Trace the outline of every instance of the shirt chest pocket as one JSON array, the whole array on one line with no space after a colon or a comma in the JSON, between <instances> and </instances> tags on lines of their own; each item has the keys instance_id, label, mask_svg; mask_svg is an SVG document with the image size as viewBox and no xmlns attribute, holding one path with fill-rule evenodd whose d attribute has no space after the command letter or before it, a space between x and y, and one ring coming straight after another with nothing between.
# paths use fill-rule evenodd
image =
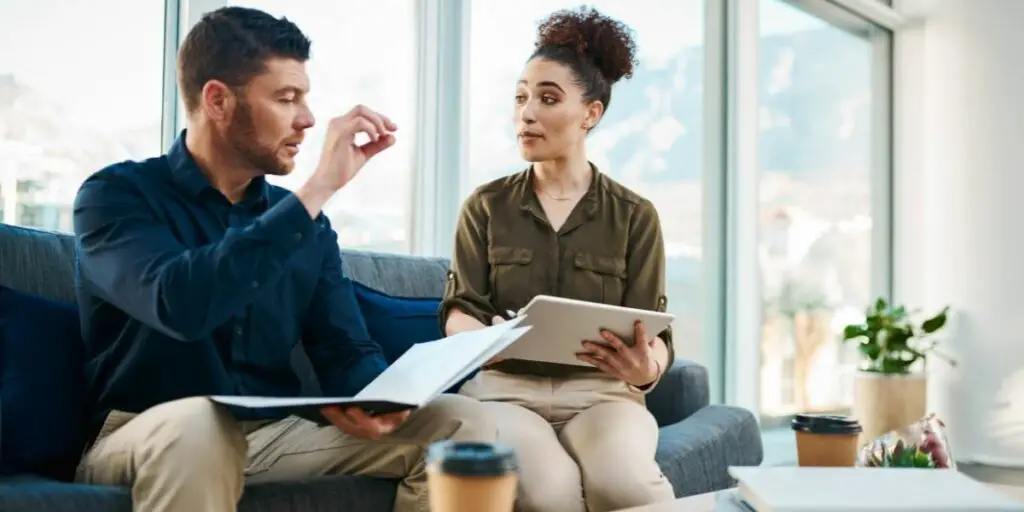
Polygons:
<instances>
[{"instance_id":1,"label":"shirt chest pocket","mask_svg":"<svg viewBox=\"0 0 1024 512\"><path fill-rule=\"evenodd\" d=\"M626 264L624 258L606 256L590 253L576 253L573 259L573 271L571 275L568 290L571 296L577 299L607 304L618 305L622 304L626 277Z\"/></svg>"},{"instance_id":2,"label":"shirt chest pocket","mask_svg":"<svg viewBox=\"0 0 1024 512\"><path fill-rule=\"evenodd\" d=\"M533 285L534 280L533 267L534 254L532 249L507 246L493 246L489 248L488 258L490 269L490 280L492 285L493 303L499 310L508 309L515 311L526 305L536 292Z\"/></svg>"}]
</instances>

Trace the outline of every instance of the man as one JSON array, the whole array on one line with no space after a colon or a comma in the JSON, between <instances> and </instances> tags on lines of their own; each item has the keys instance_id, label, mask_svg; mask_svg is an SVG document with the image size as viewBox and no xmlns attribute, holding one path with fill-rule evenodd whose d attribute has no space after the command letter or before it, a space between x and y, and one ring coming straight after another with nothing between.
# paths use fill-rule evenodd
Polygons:
<instances>
[{"instance_id":1,"label":"man","mask_svg":"<svg viewBox=\"0 0 1024 512\"><path fill-rule=\"evenodd\" d=\"M130 486L136 511L234 511L246 482L282 480L337 473L401 478L395 510L428 510L423 455L426 444L442 439L494 441L497 429L477 402L458 396L444 396L419 410L373 417L358 409L325 408L322 413L334 426L322 427L304 419L225 409L202 397L213 394L289 396L300 392L300 383L290 364L290 353L301 339L325 395L352 396L387 366L379 350L357 320L357 305L342 274L337 237L320 210L328 199L353 179L367 161L394 144L396 125L383 115L361 106L331 121L316 171L294 194L266 183L264 176L289 174L305 131L315 123L305 99L310 87L305 69L311 43L293 23L250 8L226 7L206 15L188 34L178 54L179 82L190 123L166 155L139 162L122 162L98 171L82 185L75 203L74 224L80 247L78 295L88 358L86 372L96 411L91 444L78 468L79 481ZM367 134L370 142L357 146L355 136Z\"/></svg>"}]
</instances>

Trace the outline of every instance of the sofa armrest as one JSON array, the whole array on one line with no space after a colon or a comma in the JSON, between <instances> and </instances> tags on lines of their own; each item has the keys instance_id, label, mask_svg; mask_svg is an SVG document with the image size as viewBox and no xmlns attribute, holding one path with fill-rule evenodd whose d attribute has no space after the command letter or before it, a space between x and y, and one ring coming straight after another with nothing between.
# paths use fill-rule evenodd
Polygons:
<instances>
[{"instance_id":1,"label":"sofa armrest","mask_svg":"<svg viewBox=\"0 0 1024 512\"><path fill-rule=\"evenodd\" d=\"M647 407L657 420L659 426L672 425L688 417L709 404L709 379L706 367L694 361L677 358L654 389L647 395L646 400Z\"/></svg>"},{"instance_id":2,"label":"sofa armrest","mask_svg":"<svg viewBox=\"0 0 1024 512\"><path fill-rule=\"evenodd\" d=\"M734 486L735 482L728 472L729 466L759 466L763 460L763 444L759 425L752 412L739 407L720 405L708 405L678 423L660 428L658 449L656 457L663 471L672 483L676 496L681 497L721 490Z\"/></svg>"}]
</instances>

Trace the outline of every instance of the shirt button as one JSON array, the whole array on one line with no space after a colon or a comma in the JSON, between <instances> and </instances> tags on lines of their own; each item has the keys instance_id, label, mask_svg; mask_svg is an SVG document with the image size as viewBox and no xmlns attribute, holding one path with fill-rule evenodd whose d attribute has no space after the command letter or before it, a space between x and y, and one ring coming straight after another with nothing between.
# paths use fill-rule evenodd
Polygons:
<instances>
[{"instance_id":1,"label":"shirt button","mask_svg":"<svg viewBox=\"0 0 1024 512\"><path fill-rule=\"evenodd\" d=\"M301 233L295 233L293 237L296 242L301 242L303 238L303 234Z\"/></svg>"},{"instance_id":2,"label":"shirt button","mask_svg":"<svg viewBox=\"0 0 1024 512\"><path fill-rule=\"evenodd\" d=\"M239 326L236 326L234 330L235 335L240 337L243 333L243 328Z\"/></svg>"},{"instance_id":3,"label":"shirt button","mask_svg":"<svg viewBox=\"0 0 1024 512\"><path fill-rule=\"evenodd\" d=\"M254 289L258 289L260 285L261 284L257 281L252 281L251 283L251 287Z\"/></svg>"}]
</instances>

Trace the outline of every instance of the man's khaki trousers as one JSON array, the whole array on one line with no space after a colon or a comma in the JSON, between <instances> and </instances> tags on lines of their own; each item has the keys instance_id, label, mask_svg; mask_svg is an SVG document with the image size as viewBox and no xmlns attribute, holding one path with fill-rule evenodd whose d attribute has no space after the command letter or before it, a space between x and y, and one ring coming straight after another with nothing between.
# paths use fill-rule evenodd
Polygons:
<instances>
[{"instance_id":1,"label":"man's khaki trousers","mask_svg":"<svg viewBox=\"0 0 1024 512\"><path fill-rule=\"evenodd\" d=\"M234 512L246 483L296 479L329 474L362 475L401 479L395 502L395 511L429 511L424 456L427 445L442 439L493 442L497 436L496 423L488 417L489 412L476 400L456 395L443 395L428 405L413 412L404 424L379 440L367 440L346 435L334 426L322 427L296 416L273 422L237 422L223 408L204 398L190 398L165 403L135 415L115 411L109 415L96 441L84 455L76 479L82 482L131 486L134 511L147 512Z\"/></svg>"}]
</instances>

